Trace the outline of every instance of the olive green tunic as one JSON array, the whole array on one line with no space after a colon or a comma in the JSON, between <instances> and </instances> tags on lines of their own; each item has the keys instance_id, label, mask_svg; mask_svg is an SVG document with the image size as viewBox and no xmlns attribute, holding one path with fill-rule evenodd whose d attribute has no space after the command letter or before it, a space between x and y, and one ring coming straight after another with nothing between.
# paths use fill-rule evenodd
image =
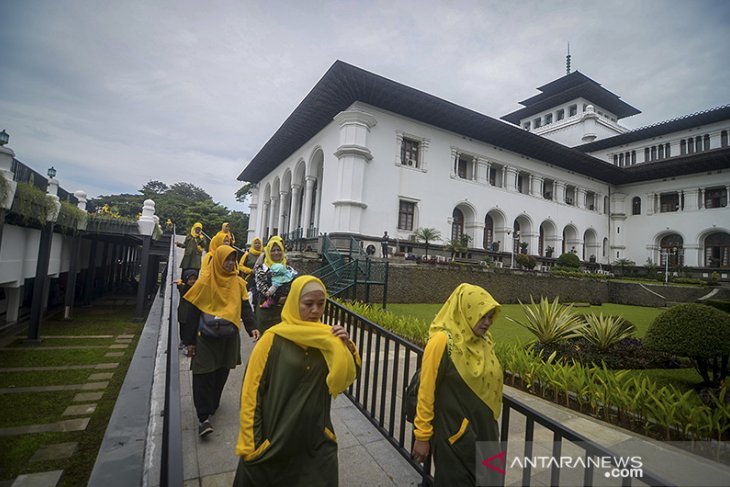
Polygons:
<instances>
[{"instance_id":1,"label":"olive green tunic","mask_svg":"<svg viewBox=\"0 0 730 487\"><path fill-rule=\"evenodd\" d=\"M447 353L443 353L438 370L437 386L435 391L434 418L432 422L434 433L431 444L435 467L434 486L457 486L476 485L476 442L492 442L486 452L482 452L485 459L500 452L498 445L499 437L498 426L492 411L468 386L461 376ZM504 476L484 467L479 469L480 477L480 485L500 485L504 480Z\"/></svg>"},{"instance_id":2,"label":"olive green tunic","mask_svg":"<svg viewBox=\"0 0 730 487\"><path fill-rule=\"evenodd\" d=\"M201 269L201 259L202 255L197 246L204 247L205 241L203 237L193 237L192 235L188 235L185 239L183 245L185 249L183 258L180 264L180 268L185 269Z\"/></svg>"},{"instance_id":3,"label":"olive green tunic","mask_svg":"<svg viewBox=\"0 0 730 487\"><path fill-rule=\"evenodd\" d=\"M275 335L272 341L257 393L255 417L253 418L255 447L259 448L267 439L271 445L258 457L251 461L240 459L234 485L239 486L338 486L338 471L337 444L330 416L331 398L326 382L328 367L322 354L318 349L310 348L306 350L286 339ZM263 342L255 346L268 346Z\"/></svg>"},{"instance_id":4,"label":"olive green tunic","mask_svg":"<svg viewBox=\"0 0 730 487\"><path fill-rule=\"evenodd\" d=\"M241 364L241 347L240 334L237 334L232 337L225 339L212 339L199 335L196 339L196 352L194 357L191 361L191 369L194 374L206 374L223 368L228 369L232 369Z\"/></svg>"}]
</instances>

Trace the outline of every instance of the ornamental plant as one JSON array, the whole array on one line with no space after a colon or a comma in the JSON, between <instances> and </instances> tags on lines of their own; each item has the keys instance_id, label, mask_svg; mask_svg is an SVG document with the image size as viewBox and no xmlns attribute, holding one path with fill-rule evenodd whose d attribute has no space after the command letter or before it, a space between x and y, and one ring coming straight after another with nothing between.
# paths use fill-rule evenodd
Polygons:
<instances>
[{"instance_id":1,"label":"ornamental plant","mask_svg":"<svg viewBox=\"0 0 730 487\"><path fill-rule=\"evenodd\" d=\"M547 345L562 340L579 336L579 329L584 326L579 317L573 314L572 304L567 306L561 304L557 296L552 303L543 296L537 304L531 297L531 305L524 304L520 301L521 308L525 316L525 320L517 320L507 315L507 319L524 327L535 335L538 342L542 345Z\"/></svg>"},{"instance_id":2,"label":"ornamental plant","mask_svg":"<svg viewBox=\"0 0 730 487\"><path fill-rule=\"evenodd\" d=\"M576 269L580 269L581 263L579 257L573 253L569 252L563 254L558 257L556 264L557 266Z\"/></svg>"},{"instance_id":3,"label":"ornamental plant","mask_svg":"<svg viewBox=\"0 0 730 487\"><path fill-rule=\"evenodd\" d=\"M597 314L589 314L582 316L585 322L585 326L579 329L579 334L587 341L600 350L605 350L615 345L624 339L633 337L636 330L634 325L625 321L621 316L607 315Z\"/></svg>"},{"instance_id":4,"label":"ornamental plant","mask_svg":"<svg viewBox=\"0 0 730 487\"><path fill-rule=\"evenodd\" d=\"M727 375L730 352L730 314L704 304L682 304L673 307L658 316L648 329L644 342L648 347L692 359L705 384L709 386L719 386Z\"/></svg>"}]
</instances>

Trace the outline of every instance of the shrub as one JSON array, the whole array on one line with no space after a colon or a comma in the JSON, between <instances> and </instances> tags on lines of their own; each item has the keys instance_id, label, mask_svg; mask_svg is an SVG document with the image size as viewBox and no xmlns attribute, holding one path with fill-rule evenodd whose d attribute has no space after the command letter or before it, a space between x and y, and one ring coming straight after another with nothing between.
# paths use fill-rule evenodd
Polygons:
<instances>
[{"instance_id":1,"label":"shrub","mask_svg":"<svg viewBox=\"0 0 730 487\"><path fill-rule=\"evenodd\" d=\"M537 260L534 256L526 254L517 254L514 259L522 266L530 270L534 269L537 264Z\"/></svg>"},{"instance_id":2,"label":"shrub","mask_svg":"<svg viewBox=\"0 0 730 487\"><path fill-rule=\"evenodd\" d=\"M548 356L554 352L559 360L566 362L573 360L586 365L594 364L600 366L605 363L606 368L615 370L630 369L663 369L680 367L681 363L670 354L653 350L645 346L638 338L627 338L620 341L602 351L583 338L575 338L543 346L537 343L534 350L543 352L543 356Z\"/></svg>"},{"instance_id":3,"label":"shrub","mask_svg":"<svg viewBox=\"0 0 730 487\"><path fill-rule=\"evenodd\" d=\"M556 264L561 267L566 267L574 269L578 269L581 265L581 261L577 255L573 253L564 253L558 257Z\"/></svg>"},{"instance_id":4,"label":"shrub","mask_svg":"<svg viewBox=\"0 0 730 487\"><path fill-rule=\"evenodd\" d=\"M715 271L713 272L712 272L707 282L710 285L714 286L718 284L720 277L719 273Z\"/></svg>"},{"instance_id":5,"label":"shrub","mask_svg":"<svg viewBox=\"0 0 730 487\"><path fill-rule=\"evenodd\" d=\"M674 307L659 315L650 326L645 337L645 344L654 349L681 356L688 357L694 360L698 371L707 385L718 385L727 374L727 366L730 355L730 315L712 307L700 304L682 304Z\"/></svg>"},{"instance_id":6,"label":"shrub","mask_svg":"<svg viewBox=\"0 0 730 487\"><path fill-rule=\"evenodd\" d=\"M708 300L702 303L730 314L730 301L722 300Z\"/></svg>"},{"instance_id":7,"label":"shrub","mask_svg":"<svg viewBox=\"0 0 730 487\"><path fill-rule=\"evenodd\" d=\"M544 296L537 304L531 299L531 305L520 303L526 318L524 322L507 316L507 319L524 327L534 334L538 342L544 345L568 338L578 336L578 329L584 325L572 311L572 306L561 305L557 296L551 304Z\"/></svg>"},{"instance_id":8,"label":"shrub","mask_svg":"<svg viewBox=\"0 0 730 487\"><path fill-rule=\"evenodd\" d=\"M702 286L707 284L707 282L702 279L684 278L673 278L672 277L671 282L675 283L684 284L698 285Z\"/></svg>"},{"instance_id":9,"label":"shrub","mask_svg":"<svg viewBox=\"0 0 730 487\"><path fill-rule=\"evenodd\" d=\"M636 329L634 325L626 321L621 316L605 315L601 313L597 315L593 314L582 315L586 325L578 330L581 336L599 350L605 350L613 346L622 340L627 338L631 338L635 333Z\"/></svg>"}]
</instances>

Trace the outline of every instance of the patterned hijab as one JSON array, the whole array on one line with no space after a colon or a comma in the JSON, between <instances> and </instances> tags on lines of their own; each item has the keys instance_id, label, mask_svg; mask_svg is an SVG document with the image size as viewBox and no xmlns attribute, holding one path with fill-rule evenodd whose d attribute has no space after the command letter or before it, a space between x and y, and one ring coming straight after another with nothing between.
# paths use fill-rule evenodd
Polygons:
<instances>
[{"instance_id":1,"label":"patterned hijab","mask_svg":"<svg viewBox=\"0 0 730 487\"><path fill-rule=\"evenodd\" d=\"M501 409L503 373L501 366L494 352L494 340L489 332L483 337L476 335L473 330L476 323L490 311L495 310L492 320L494 322L501 308L500 304L484 289L474 285L462 283L456 288L435 317L429 329L429 337L440 331L446 331L452 336L452 346L450 357L460 375L469 387L492 411L495 418L499 417Z\"/></svg>"},{"instance_id":2,"label":"patterned hijab","mask_svg":"<svg viewBox=\"0 0 730 487\"><path fill-rule=\"evenodd\" d=\"M265 248L265 252L266 252L264 261L267 267L269 268L275 263L279 263L286 266L287 264L286 254L283 239L279 236L272 236L269 240ZM274 245L276 245L281 249L282 253L282 259L276 262L271 259L271 251Z\"/></svg>"},{"instance_id":3,"label":"patterned hijab","mask_svg":"<svg viewBox=\"0 0 730 487\"><path fill-rule=\"evenodd\" d=\"M209 265L209 272L201 274L198 280L183 297L203 312L226 319L240 328L241 311L242 301L247 300L247 291L245 281L238 276L237 265L230 273L223 268L223 263L231 254L235 254L236 250L229 246L223 245L216 249Z\"/></svg>"},{"instance_id":4,"label":"patterned hijab","mask_svg":"<svg viewBox=\"0 0 730 487\"><path fill-rule=\"evenodd\" d=\"M320 322L307 321L301 318L299 308L301 296L314 290L322 290L327 297L325 285L314 276L307 275L299 277L292 282L291 290L288 296L281 313L282 321L265 332L273 333L304 347L311 347L319 349L325 358L329 371L326 380L330 394L334 397L345 390L356 379L356 367L354 357L342 340L332 334L331 327Z\"/></svg>"}]
</instances>

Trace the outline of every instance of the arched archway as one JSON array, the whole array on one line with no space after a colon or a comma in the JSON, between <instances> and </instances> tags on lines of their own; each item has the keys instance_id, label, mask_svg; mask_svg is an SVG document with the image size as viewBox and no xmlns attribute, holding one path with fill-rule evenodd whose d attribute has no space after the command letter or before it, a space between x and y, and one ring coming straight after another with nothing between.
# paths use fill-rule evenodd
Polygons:
<instances>
[{"instance_id":1,"label":"arched archway","mask_svg":"<svg viewBox=\"0 0 730 487\"><path fill-rule=\"evenodd\" d=\"M552 257L555 251L556 241L559 240L557 236L557 228L554 222L550 220L546 220L541 223L539 230L538 250L538 254L543 256ZM547 248L552 249L550 252Z\"/></svg>"},{"instance_id":2,"label":"arched archway","mask_svg":"<svg viewBox=\"0 0 730 487\"><path fill-rule=\"evenodd\" d=\"M730 233L724 232L715 232L707 235L704 240L703 244L704 250L704 265L707 267L726 268L730 268Z\"/></svg>"},{"instance_id":3,"label":"arched archway","mask_svg":"<svg viewBox=\"0 0 730 487\"><path fill-rule=\"evenodd\" d=\"M494 236L494 229L495 227L493 218L488 214L485 217L485 224L483 240L483 248L486 250L492 250L492 245L495 241Z\"/></svg>"},{"instance_id":4,"label":"arched archway","mask_svg":"<svg viewBox=\"0 0 730 487\"><path fill-rule=\"evenodd\" d=\"M575 226L571 224L564 226L563 232L563 236L562 249L561 254L570 252L578 254L578 247L580 243L578 236L578 232Z\"/></svg>"},{"instance_id":5,"label":"arched archway","mask_svg":"<svg viewBox=\"0 0 730 487\"><path fill-rule=\"evenodd\" d=\"M662 267L668 262L669 266L674 267L683 265L683 237L677 233L670 233L664 235L659 242L659 262Z\"/></svg>"},{"instance_id":6,"label":"arched archway","mask_svg":"<svg viewBox=\"0 0 730 487\"><path fill-rule=\"evenodd\" d=\"M312 232L319 227L320 220L321 202L322 183L324 164L324 154L321 147L317 146L313 151L308 164L306 178L304 204L305 208L303 213L306 217L305 220L306 227Z\"/></svg>"},{"instance_id":7,"label":"arched archway","mask_svg":"<svg viewBox=\"0 0 730 487\"><path fill-rule=\"evenodd\" d=\"M494 208L488 212L485 218L485 238L486 240L487 226L487 222L491 220L492 230L491 239L487 248L488 250L497 251L509 249L504 244L506 236L505 232L506 218L501 210Z\"/></svg>"},{"instance_id":8,"label":"arched archway","mask_svg":"<svg viewBox=\"0 0 730 487\"><path fill-rule=\"evenodd\" d=\"M451 240L459 241L464 233L464 214L458 207L453 210L452 214L451 235Z\"/></svg>"},{"instance_id":9,"label":"arched archway","mask_svg":"<svg viewBox=\"0 0 730 487\"><path fill-rule=\"evenodd\" d=\"M599 247L600 246L597 239L597 235L594 229L590 228L584 232L583 241L583 246L582 259L587 260L596 261Z\"/></svg>"}]
</instances>

